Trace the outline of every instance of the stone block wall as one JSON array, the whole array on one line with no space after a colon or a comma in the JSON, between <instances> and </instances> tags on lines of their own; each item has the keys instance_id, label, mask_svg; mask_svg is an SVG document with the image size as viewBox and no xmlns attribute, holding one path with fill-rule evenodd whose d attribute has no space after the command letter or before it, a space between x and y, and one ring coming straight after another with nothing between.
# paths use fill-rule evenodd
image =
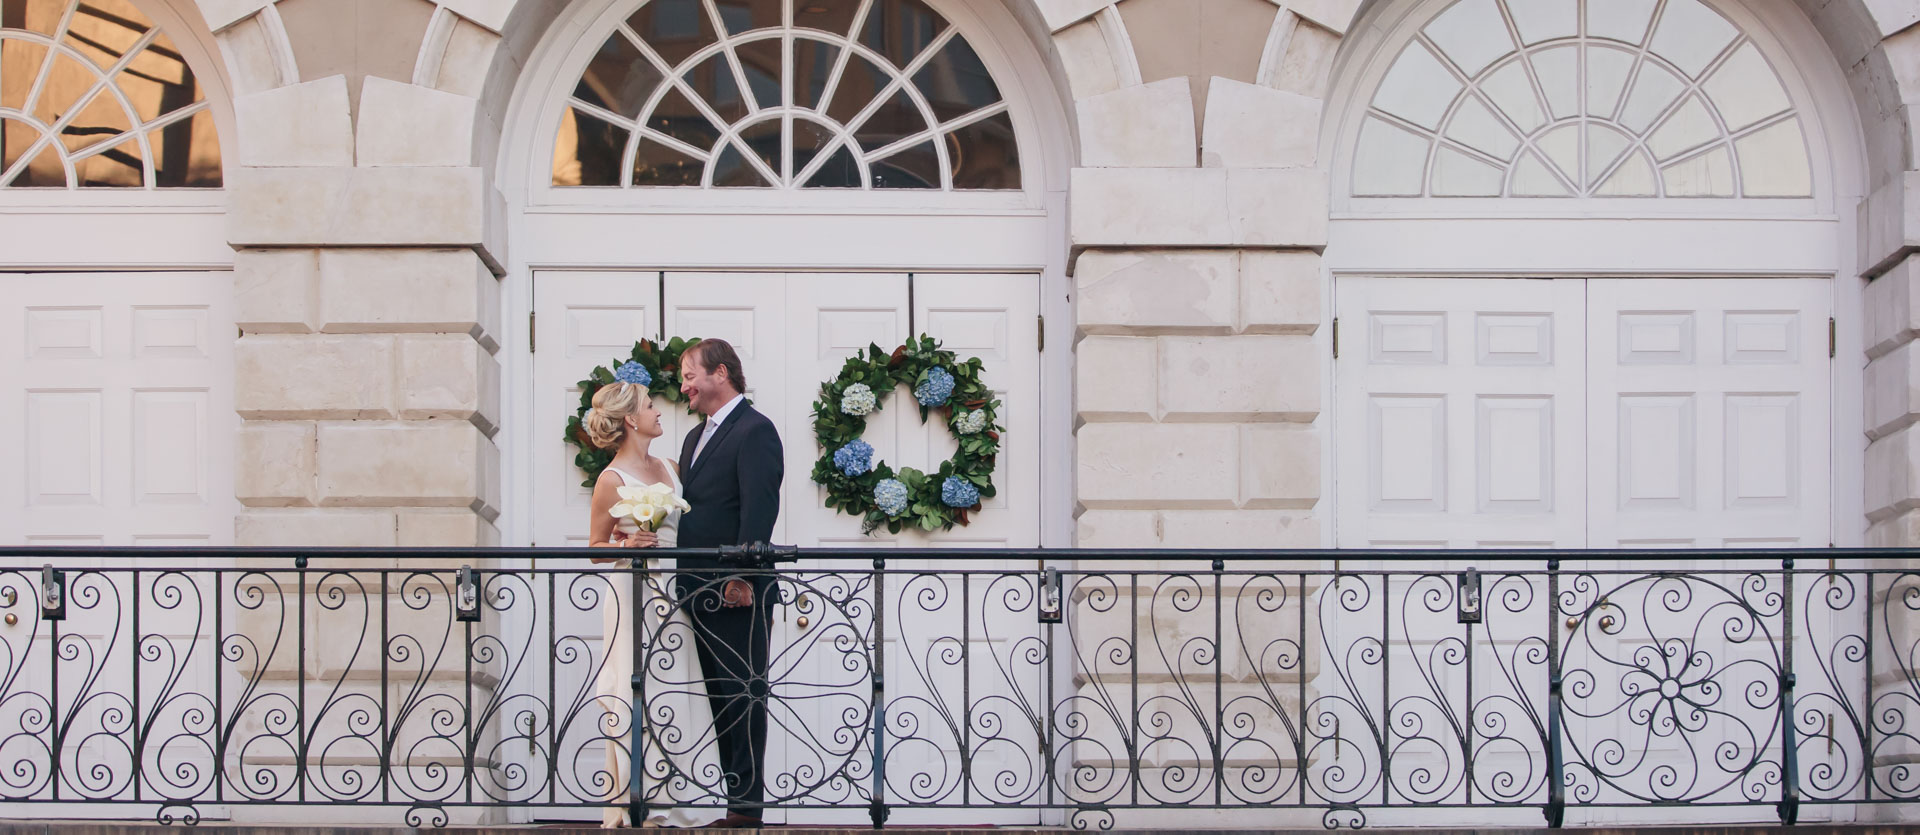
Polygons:
<instances>
[{"instance_id":1,"label":"stone block wall","mask_svg":"<svg viewBox=\"0 0 1920 835\"><path fill-rule=\"evenodd\" d=\"M1046 3L1057 55L1073 82L1080 157L1069 190L1071 244L1074 252L1077 543L1082 546L1280 548L1321 546L1321 459L1328 437L1320 422L1328 348L1316 335L1325 322L1320 255L1327 238L1328 177L1318 145L1322 105L1336 42L1359 3L1282 3L1234 0L1197 6L1152 0L1127 0L1118 4Z\"/></svg>"},{"instance_id":2,"label":"stone block wall","mask_svg":"<svg viewBox=\"0 0 1920 835\"><path fill-rule=\"evenodd\" d=\"M502 322L496 241L488 238L491 189L475 149L477 90L436 84L444 68L455 83L484 73L509 3L406 0L199 0L235 78L236 166L228 172L229 239L235 248L235 404L244 422L236 441L236 490L243 509L235 524L235 543L244 546L490 546L499 544ZM263 662L257 693L289 699L302 690L311 704L393 704L394 714L423 717L395 730L396 751L409 752L391 776L403 784L432 785L442 768L463 766L425 723L433 709L491 698L497 685L486 671L470 680L454 660L425 673L387 657L376 636L350 640L364 617L384 606L388 629L430 641L448 629L445 608L424 612L397 603L402 588L381 588L376 575L359 573L340 612L318 604L324 589L269 572L273 601L308 596L306 657L287 651ZM319 766L336 778L350 770L378 773L378 759L368 750L342 743ZM326 823L393 824L394 809L345 805L311 812ZM249 635L294 634L291 610L273 618L264 609L234 623ZM505 823L500 810L454 810L452 824ZM350 736L337 711L311 729L316 740ZM241 765L291 776L293 763L253 757ZM240 820L285 820L268 809L249 809ZM379 672L385 659L397 677L383 693ZM361 560L337 568L372 570L393 563ZM260 716L245 716L242 733L259 732ZM479 728L485 751L501 729ZM501 630L495 617L478 626L483 634Z\"/></svg>"},{"instance_id":3,"label":"stone block wall","mask_svg":"<svg viewBox=\"0 0 1920 835\"><path fill-rule=\"evenodd\" d=\"M235 247L236 407L246 422L238 439L237 490L245 510L236 523L236 545L498 545L501 383L498 263L488 246L488 181L473 149L478 98L470 88L438 90L432 79L483 73L506 10L501 3L317 3L312 0L209 2L200 4L237 73L238 169L229 174L230 240ZM381 38L412 42L413 52L368 49ZM474 45L474 28L491 33Z\"/></svg>"}]
</instances>

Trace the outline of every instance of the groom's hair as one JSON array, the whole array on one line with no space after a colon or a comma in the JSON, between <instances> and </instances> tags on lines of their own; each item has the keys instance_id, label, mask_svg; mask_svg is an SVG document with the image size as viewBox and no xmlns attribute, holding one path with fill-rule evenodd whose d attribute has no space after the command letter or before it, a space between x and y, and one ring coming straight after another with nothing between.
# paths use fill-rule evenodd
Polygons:
<instances>
[{"instance_id":1,"label":"groom's hair","mask_svg":"<svg viewBox=\"0 0 1920 835\"><path fill-rule=\"evenodd\" d=\"M744 393L747 389L746 380L739 356L733 347L724 340L716 338L704 338L695 343L687 349L708 372L718 369L725 369L727 378L736 391Z\"/></svg>"}]
</instances>

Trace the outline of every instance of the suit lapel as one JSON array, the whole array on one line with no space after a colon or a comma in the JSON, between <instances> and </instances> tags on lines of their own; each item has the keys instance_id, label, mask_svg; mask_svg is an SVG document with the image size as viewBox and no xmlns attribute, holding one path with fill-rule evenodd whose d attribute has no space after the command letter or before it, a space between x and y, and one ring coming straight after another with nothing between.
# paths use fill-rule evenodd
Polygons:
<instances>
[{"instance_id":1,"label":"suit lapel","mask_svg":"<svg viewBox=\"0 0 1920 835\"><path fill-rule=\"evenodd\" d=\"M743 402L720 424L707 444L706 448L695 457L692 467L688 474L690 478L703 469L706 461L714 455L735 426L745 417L744 413L749 407ZM704 432L705 423L703 422L700 430ZM695 444L697 449L697 435L695 435Z\"/></svg>"},{"instance_id":2,"label":"suit lapel","mask_svg":"<svg viewBox=\"0 0 1920 835\"><path fill-rule=\"evenodd\" d=\"M693 453L697 446L699 437L703 434L706 421L702 420L686 437L683 441L683 447L680 460L682 464L681 478L683 485L689 481L692 475Z\"/></svg>"}]
</instances>

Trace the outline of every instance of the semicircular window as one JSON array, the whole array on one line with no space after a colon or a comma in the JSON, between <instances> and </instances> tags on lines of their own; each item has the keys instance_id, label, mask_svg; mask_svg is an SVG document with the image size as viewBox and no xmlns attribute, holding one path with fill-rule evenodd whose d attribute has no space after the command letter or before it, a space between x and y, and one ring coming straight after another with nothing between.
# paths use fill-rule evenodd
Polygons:
<instances>
[{"instance_id":1,"label":"semicircular window","mask_svg":"<svg viewBox=\"0 0 1920 835\"><path fill-rule=\"evenodd\" d=\"M176 46L128 0L0 0L0 188L216 188L222 185L221 153L205 90Z\"/></svg>"},{"instance_id":2,"label":"semicircular window","mask_svg":"<svg viewBox=\"0 0 1920 835\"><path fill-rule=\"evenodd\" d=\"M1501 197L1654 197L1801 198L1813 196L1812 172L1801 118L1774 68L1750 36L1701 0L1459 0L1436 17L1401 51L1375 92L1359 135L1352 177L1354 196Z\"/></svg>"},{"instance_id":3,"label":"semicircular window","mask_svg":"<svg viewBox=\"0 0 1920 835\"><path fill-rule=\"evenodd\" d=\"M552 183L557 186L860 189L1004 190L1020 188L1019 159L1007 103L979 56L952 24L919 0L646 0L608 36L589 62L564 106L554 152Z\"/></svg>"}]
</instances>

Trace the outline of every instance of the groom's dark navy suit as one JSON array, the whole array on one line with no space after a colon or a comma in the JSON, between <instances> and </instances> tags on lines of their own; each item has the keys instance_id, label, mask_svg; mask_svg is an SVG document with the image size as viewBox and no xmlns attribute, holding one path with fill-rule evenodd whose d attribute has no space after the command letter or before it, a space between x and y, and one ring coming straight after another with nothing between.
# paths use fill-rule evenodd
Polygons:
<instances>
[{"instance_id":1,"label":"groom's dark navy suit","mask_svg":"<svg viewBox=\"0 0 1920 835\"><path fill-rule=\"evenodd\" d=\"M733 813L759 818L764 797L763 763L767 739L768 666L773 586L770 575L753 578L754 602L746 607L722 607L720 593L727 576L713 557L687 557L680 560L677 584L695 628L696 644L715 720L719 764L728 777L727 794ZM782 444L772 421L742 401L722 420L697 457L694 453L707 426L705 422L688 434L682 452L684 498L690 505L678 524L678 545L687 549L770 541L779 508L779 494L784 472Z\"/></svg>"}]
</instances>

